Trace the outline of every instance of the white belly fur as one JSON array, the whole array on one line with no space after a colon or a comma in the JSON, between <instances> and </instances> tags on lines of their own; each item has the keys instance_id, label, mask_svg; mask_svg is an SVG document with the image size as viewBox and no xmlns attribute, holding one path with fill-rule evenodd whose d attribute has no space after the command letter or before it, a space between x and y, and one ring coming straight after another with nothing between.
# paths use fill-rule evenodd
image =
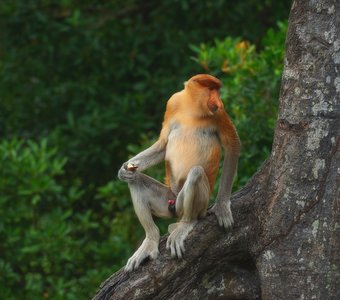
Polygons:
<instances>
[{"instance_id":1,"label":"white belly fur","mask_svg":"<svg viewBox=\"0 0 340 300\"><path fill-rule=\"evenodd\" d=\"M209 159L213 150L220 146L217 136L211 133L213 131L206 130L205 134L202 133L202 129L195 129L178 127L178 128L173 129L169 135L166 150L165 160L169 162L171 167L172 178L178 183L181 180L186 178L188 173L193 166L200 165L205 169L209 163Z\"/></svg>"}]
</instances>

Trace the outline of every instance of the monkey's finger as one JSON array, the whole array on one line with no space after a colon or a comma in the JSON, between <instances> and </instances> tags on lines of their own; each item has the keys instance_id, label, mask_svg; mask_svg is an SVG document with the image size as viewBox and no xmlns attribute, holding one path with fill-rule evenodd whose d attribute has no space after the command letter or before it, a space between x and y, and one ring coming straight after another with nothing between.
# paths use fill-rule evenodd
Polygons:
<instances>
[{"instance_id":1,"label":"monkey's finger","mask_svg":"<svg viewBox=\"0 0 340 300\"><path fill-rule=\"evenodd\" d=\"M224 228L225 230L227 227L227 220L223 218L221 218L221 222L220 226Z\"/></svg>"},{"instance_id":2,"label":"monkey's finger","mask_svg":"<svg viewBox=\"0 0 340 300\"><path fill-rule=\"evenodd\" d=\"M228 218L224 218L223 221L224 221L223 224L224 228L227 229L231 227L233 223L232 219Z\"/></svg>"},{"instance_id":3,"label":"monkey's finger","mask_svg":"<svg viewBox=\"0 0 340 300\"><path fill-rule=\"evenodd\" d=\"M227 226L228 220L225 218L221 217L222 222L222 226L225 228L227 228Z\"/></svg>"},{"instance_id":4,"label":"monkey's finger","mask_svg":"<svg viewBox=\"0 0 340 300\"><path fill-rule=\"evenodd\" d=\"M222 217L218 216L217 216L217 221L218 219L219 226L224 227L224 223Z\"/></svg>"}]
</instances>

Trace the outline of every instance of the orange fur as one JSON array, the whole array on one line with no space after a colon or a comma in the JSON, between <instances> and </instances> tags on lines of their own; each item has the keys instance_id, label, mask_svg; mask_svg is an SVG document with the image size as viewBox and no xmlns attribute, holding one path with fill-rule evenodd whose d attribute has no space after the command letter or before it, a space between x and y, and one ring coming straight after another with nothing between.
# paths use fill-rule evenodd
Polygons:
<instances>
[{"instance_id":1,"label":"orange fur","mask_svg":"<svg viewBox=\"0 0 340 300\"><path fill-rule=\"evenodd\" d=\"M200 74L193 77L185 84L185 89L173 95L168 101L163 123L160 140L166 147L166 177L165 182L169 187L174 186L176 190L180 190L190 169L196 165L201 165L204 169L208 178L211 192L218 172L219 165L221 145L233 152L239 151L239 140L235 128L224 109L223 104L219 95L219 91L221 84L217 78L206 74ZM201 134L202 130L210 133L205 136ZM216 139L212 132L217 132Z\"/></svg>"}]
</instances>

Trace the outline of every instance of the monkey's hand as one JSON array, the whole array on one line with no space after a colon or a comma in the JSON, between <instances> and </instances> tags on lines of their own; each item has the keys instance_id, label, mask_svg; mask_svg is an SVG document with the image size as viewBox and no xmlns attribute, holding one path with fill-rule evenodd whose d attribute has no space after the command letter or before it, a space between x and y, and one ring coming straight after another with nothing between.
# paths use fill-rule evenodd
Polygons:
<instances>
[{"instance_id":1,"label":"monkey's hand","mask_svg":"<svg viewBox=\"0 0 340 300\"><path fill-rule=\"evenodd\" d=\"M138 268L143 261L148 257L150 257L150 259L156 259L159 253L158 246L159 242L146 238L145 238L142 244L134 254L128 261L125 267L125 270L129 272L133 270Z\"/></svg>"},{"instance_id":2,"label":"monkey's hand","mask_svg":"<svg viewBox=\"0 0 340 300\"><path fill-rule=\"evenodd\" d=\"M118 178L123 181L127 182L131 182L135 181L136 177L136 171L138 167L134 164L130 163L128 163L127 162L123 164L118 173Z\"/></svg>"},{"instance_id":3,"label":"monkey's hand","mask_svg":"<svg viewBox=\"0 0 340 300\"><path fill-rule=\"evenodd\" d=\"M215 214L217 217L219 225L222 226L226 229L230 227L231 227L234 222L232 214L230 207L230 200L226 201L217 199L215 204L212 209L212 210Z\"/></svg>"}]
</instances>

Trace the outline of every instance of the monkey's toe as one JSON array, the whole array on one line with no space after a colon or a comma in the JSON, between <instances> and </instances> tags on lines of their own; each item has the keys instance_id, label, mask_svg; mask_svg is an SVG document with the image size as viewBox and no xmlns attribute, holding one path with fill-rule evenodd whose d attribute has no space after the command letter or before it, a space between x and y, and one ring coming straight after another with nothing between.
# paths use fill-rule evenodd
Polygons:
<instances>
[{"instance_id":1,"label":"monkey's toe","mask_svg":"<svg viewBox=\"0 0 340 300\"><path fill-rule=\"evenodd\" d=\"M172 226L172 230L168 238L166 247L170 250L171 254L171 255L174 259L176 257L180 259L182 258L185 251L184 242L196 223L196 221L195 221L188 223L181 222L174 224L177 226Z\"/></svg>"},{"instance_id":2,"label":"monkey's toe","mask_svg":"<svg viewBox=\"0 0 340 300\"><path fill-rule=\"evenodd\" d=\"M142 244L138 249L128 261L124 269L128 272L132 271L138 268L147 257L150 257L150 259L154 259L158 257L159 252L158 247L158 243L159 242L146 239L145 239Z\"/></svg>"}]
</instances>

